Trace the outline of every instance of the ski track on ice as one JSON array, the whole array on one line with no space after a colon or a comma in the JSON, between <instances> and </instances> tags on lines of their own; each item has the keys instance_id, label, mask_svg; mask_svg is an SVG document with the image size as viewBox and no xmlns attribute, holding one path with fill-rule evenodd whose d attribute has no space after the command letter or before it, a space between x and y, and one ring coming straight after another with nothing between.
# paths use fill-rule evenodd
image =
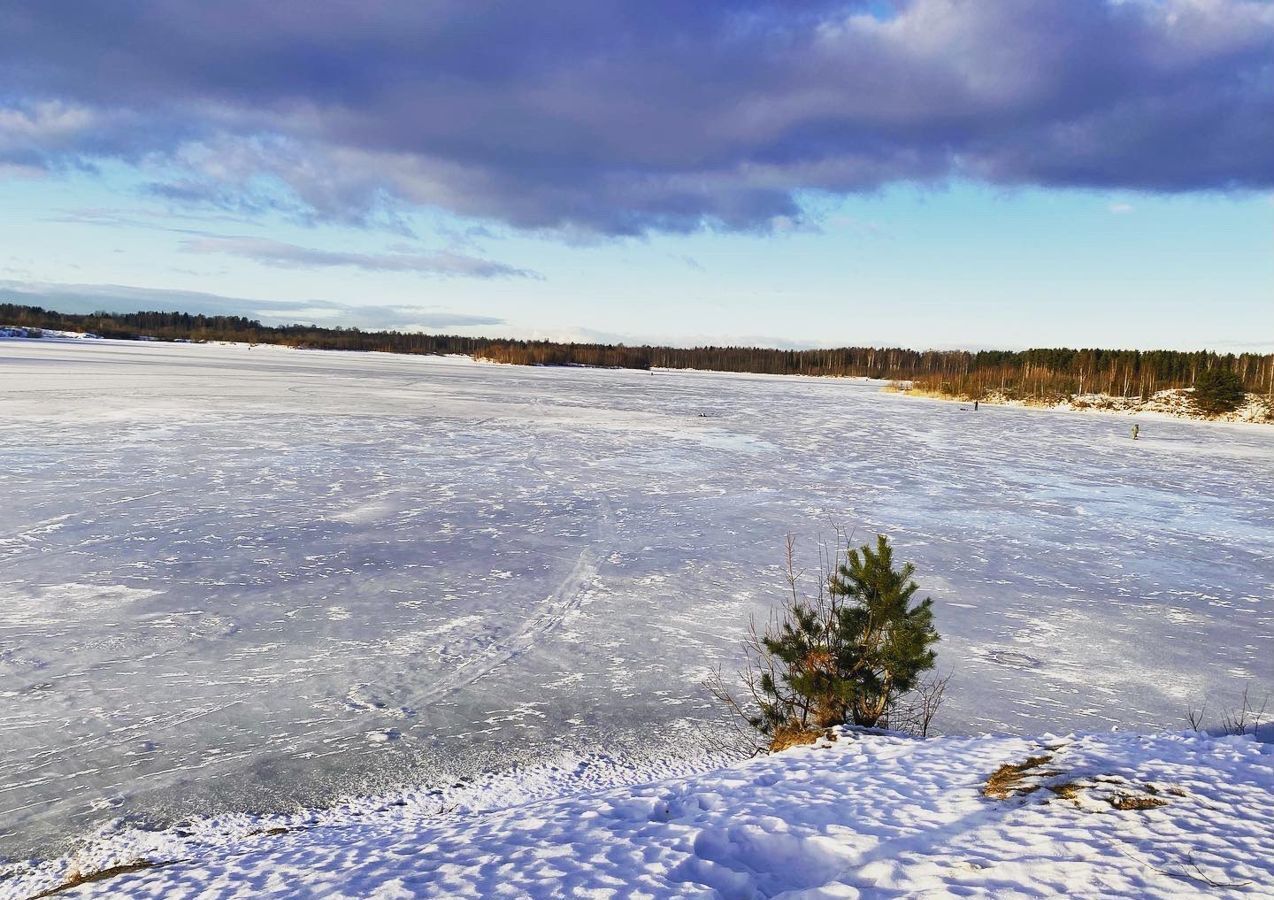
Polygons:
<instances>
[{"instance_id":1,"label":"ski track on ice","mask_svg":"<svg viewBox=\"0 0 1274 900\"><path fill-rule=\"evenodd\" d=\"M425 702L435 702L485 677L534 648L537 643L557 629L573 611L578 610L587 592L586 588L597 575L599 563L606 555L615 536L612 508L607 498L598 497L597 533L593 541L582 549L574 566L550 596L537 605L534 613L513 633L469 657L455 669L453 674L443 679L423 697Z\"/></svg>"}]
</instances>

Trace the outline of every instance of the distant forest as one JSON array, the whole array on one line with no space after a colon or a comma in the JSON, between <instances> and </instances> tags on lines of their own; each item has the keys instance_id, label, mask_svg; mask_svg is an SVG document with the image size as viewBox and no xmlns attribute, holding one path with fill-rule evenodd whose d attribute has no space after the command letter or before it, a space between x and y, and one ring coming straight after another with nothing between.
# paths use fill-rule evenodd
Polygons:
<instances>
[{"instance_id":1,"label":"distant forest","mask_svg":"<svg viewBox=\"0 0 1274 900\"><path fill-rule=\"evenodd\" d=\"M1147 396L1163 389L1191 387L1198 373L1220 367L1237 372L1249 392L1274 394L1274 354L1076 349L1034 349L1022 351L920 351L897 348L854 347L801 350L724 346L684 348L528 341L300 325L268 326L240 316L211 316L173 312L63 314L31 306L0 304L0 325L91 333L108 338L265 343L312 349L369 351L433 355L460 354L507 364L559 366L571 365L641 369L654 367L788 375L859 376L914 382L917 388L974 398L995 391L1010 397L1060 398L1086 392Z\"/></svg>"}]
</instances>

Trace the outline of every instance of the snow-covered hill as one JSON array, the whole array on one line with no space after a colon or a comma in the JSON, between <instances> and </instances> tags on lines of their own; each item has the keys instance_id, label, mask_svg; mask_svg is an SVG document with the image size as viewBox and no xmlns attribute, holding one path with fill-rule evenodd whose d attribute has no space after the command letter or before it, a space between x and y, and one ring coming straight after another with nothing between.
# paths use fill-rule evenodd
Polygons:
<instances>
[{"instance_id":1,"label":"snow-covered hill","mask_svg":"<svg viewBox=\"0 0 1274 900\"><path fill-rule=\"evenodd\" d=\"M65 892L65 896L188 897L332 896L337 897L860 897L992 895L999 898L1053 896L1271 896L1274 882L1274 746L1248 737L1113 733L1030 739L1000 736L919 740L889 735L843 733L838 740L696 774L635 785L599 788L596 773L533 769L456 787L427 803L418 798L346 810L341 816L265 820L220 842L198 825L179 833L122 833L92 849L0 885L6 896L29 896L97 871L106 875Z\"/></svg>"}]
</instances>

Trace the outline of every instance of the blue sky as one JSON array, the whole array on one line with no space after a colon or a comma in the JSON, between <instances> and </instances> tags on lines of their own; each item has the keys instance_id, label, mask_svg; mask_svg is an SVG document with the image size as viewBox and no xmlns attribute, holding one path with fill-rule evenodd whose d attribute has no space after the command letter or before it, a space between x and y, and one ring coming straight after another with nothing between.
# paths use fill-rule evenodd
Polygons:
<instances>
[{"instance_id":1,"label":"blue sky","mask_svg":"<svg viewBox=\"0 0 1274 900\"><path fill-rule=\"evenodd\" d=\"M59 309L175 308L368 327L628 342L947 347L1101 346L1272 351L1274 334L1274 5L1216 0L1036 3L913 0L892 4L668 4L659 26L652 5L544 3L536 16L496 4L479 17L465 4L387 4L357 20L359 39L350 39L350 5L280 5L253 40L242 37L252 6L137 2L100 33L55 8L1 12L13 41L0 56L0 238L0 295ZM113 46L109 67L93 56ZM504 54L484 51L499 37Z\"/></svg>"}]
</instances>

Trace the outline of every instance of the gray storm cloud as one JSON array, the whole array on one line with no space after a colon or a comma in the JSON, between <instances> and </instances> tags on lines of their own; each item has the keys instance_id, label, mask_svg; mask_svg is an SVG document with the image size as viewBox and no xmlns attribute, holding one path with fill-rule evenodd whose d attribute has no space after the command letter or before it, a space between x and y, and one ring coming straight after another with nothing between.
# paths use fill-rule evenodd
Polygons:
<instances>
[{"instance_id":1,"label":"gray storm cloud","mask_svg":"<svg viewBox=\"0 0 1274 900\"><path fill-rule=\"evenodd\" d=\"M1164 192L1268 189L1274 180L1274 4L1252 0L902 0L896 3L593 1L474 5L463 2L344 3L150 0L103 4L48 1L7 5L0 30L0 166L23 172L120 160L180 174L150 187L176 201L256 209L274 205L335 221L369 223L390 207L426 206L518 227L614 235L718 227L750 230L801 217L803 193L855 193L891 183L971 179L993 184L1112 188Z\"/></svg>"}]
</instances>

